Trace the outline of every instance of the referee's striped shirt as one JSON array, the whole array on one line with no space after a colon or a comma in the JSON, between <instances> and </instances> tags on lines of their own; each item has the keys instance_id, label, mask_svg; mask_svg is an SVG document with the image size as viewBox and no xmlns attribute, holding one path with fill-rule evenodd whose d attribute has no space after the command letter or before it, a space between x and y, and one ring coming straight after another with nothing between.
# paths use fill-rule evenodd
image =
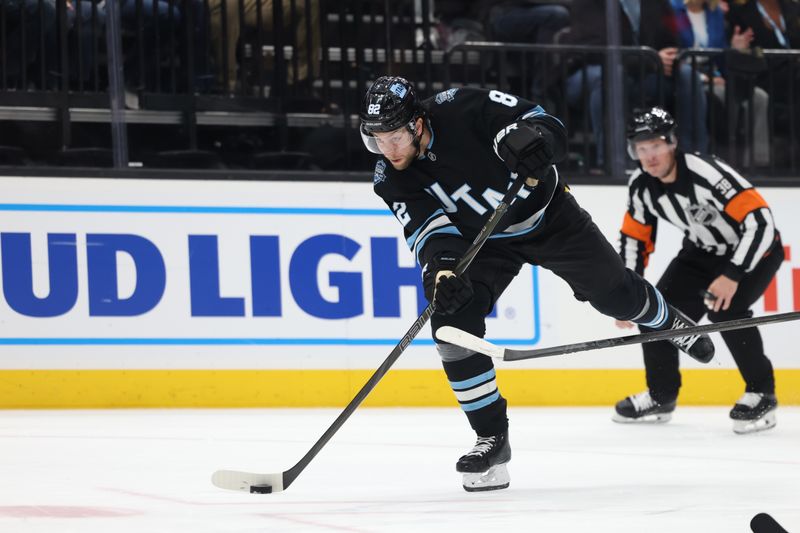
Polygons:
<instances>
[{"instance_id":1,"label":"referee's striped shirt","mask_svg":"<svg viewBox=\"0 0 800 533\"><path fill-rule=\"evenodd\" d=\"M665 184L639 169L630 177L628 207L621 230L620 254L626 266L642 275L655 246L658 218L664 219L681 229L688 240L702 250L720 256L729 255L730 259L722 273L736 282L754 268L775 241L777 234L772 214L764 199L750 183L728 164L714 156L704 156L676 151L677 177L675 183Z\"/></svg>"}]
</instances>

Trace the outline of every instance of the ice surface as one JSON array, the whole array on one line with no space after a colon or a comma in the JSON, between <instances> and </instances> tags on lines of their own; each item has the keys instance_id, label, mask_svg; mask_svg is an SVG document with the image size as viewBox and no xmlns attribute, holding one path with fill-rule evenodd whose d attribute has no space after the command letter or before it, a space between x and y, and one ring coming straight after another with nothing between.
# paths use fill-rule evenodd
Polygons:
<instances>
[{"instance_id":1,"label":"ice surface","mask_svg":"<svg viewBox=\"0 0 800 533\"><path fill-rule=\"evenodd\" d=\"M779 407L777 428L760 434L735 436L725 408L679 407L670 423L657 426L618 425L610 421L611 408L511 408L511 488L491 493L466 493L454 468L456 459L473 445L474 437L459 409L359 409L285 493L261 495L222 491L210 485L211 472L220 468L275 472L290 468L340 413L340 409L218 410L3 411L0 422L0 532L192 532L414 532L441 531L466 532L748 532L750 519L759 512L768 512L789 531L800 531L800 407Z\"/></svg>"}]
</instances>

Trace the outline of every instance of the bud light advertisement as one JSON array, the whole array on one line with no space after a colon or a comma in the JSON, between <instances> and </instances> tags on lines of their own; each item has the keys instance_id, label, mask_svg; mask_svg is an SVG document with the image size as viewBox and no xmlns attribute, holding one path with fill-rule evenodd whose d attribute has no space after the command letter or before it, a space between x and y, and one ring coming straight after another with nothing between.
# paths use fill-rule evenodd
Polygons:
<instances>
[{"instance_id":1,"label":"bud light advertisement","mask_svg":"<svg viewBox=\"0 0 800 533\"><path fill-rule=\"evenodd\" d=\"M62 345L394 345L427 305L421 285L421 272L405 242L399 222L366 183L202 182L198 181L7 178L2 184L0 243L2 345ZM498 302L487 322L490 339L508 344L535 344L538 339L538 271L527 266ZM415 343L432 344L428 327L419 334Z\"/></svg>"}]
</instances>

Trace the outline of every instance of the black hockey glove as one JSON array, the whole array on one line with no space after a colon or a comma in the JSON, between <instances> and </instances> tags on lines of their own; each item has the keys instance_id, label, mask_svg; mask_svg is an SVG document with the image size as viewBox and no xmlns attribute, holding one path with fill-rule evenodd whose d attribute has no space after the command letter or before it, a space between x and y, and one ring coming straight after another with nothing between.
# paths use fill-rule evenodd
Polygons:
<instances>
[{"instance_id":1,"label":"black hockey glove","mask_svg":"<svg viewBox=\"0 0 800 533\"><path fill-rule=\"evenodd\" d=\"M497 143L496 152L503 160L509 169L524 178L542 179L554 161L554 153L547 140L542 134L540 130L526 121L519 121L505 129L506 133Z\"/></svg>"},{"instance_id":2,"label":"black hockey glove","mask_svg":"<svg viewBox=\"0 0 800 533\"><path fill-rule=\"evenodd\" d=\"M426 264L423 272L423 285L426 298L433 303L436 312L449 315L457 313L466 307L472 300L474 293L472 286L466 274L457 277L454 273L455 268L460 258L453 255L443 255L433 259Z\"/></svg>"}]
</instances>

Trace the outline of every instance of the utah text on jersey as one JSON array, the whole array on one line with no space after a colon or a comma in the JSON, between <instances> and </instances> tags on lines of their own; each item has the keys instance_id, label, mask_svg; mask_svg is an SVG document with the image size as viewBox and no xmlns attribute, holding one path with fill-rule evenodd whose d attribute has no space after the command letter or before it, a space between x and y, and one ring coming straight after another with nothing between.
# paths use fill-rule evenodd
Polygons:
<instances>
[{"instance_id":1,"label":"utah text on jersey","mask_svg":"<svg viewBox=\"0 0 800 533\"><path fill-rule=\"evenodd\" d=\"M564 151L564 125L534 102L498 91L472 88L460 88L443 92L423 102L427 115L426 126L430 131L430 140L424 148L424 154L403 170L396 170L382 158L375 165L374 190L391 209L402 225L408 245L422 266L439 250L453 251L468 246L516 178L495 151L494 142L521 120L529 121L550 132L555 141L554 151ZM490 239L515 238L530 234L538 227L560 179L554 167L535 184L525 185Z\"/></svg>"}]
</instances>

